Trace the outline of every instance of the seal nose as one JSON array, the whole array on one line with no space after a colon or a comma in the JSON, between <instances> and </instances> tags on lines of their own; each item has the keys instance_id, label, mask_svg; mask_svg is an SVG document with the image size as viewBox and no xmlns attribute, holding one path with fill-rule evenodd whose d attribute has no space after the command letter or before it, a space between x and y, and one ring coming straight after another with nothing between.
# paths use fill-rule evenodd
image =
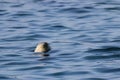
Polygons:
<instances>
[{"instance_id":1,"label":"seal nose","mask_svg":"<svg viewBox=\"0 0 120 80\"><path fill-rule=\"evenodd\" d=\"M42 42L44 43L39 43L36 47L34 52L40 52L45 53L51 50L51 49L48 43L46 42Z\"/></svg>"}]
</instances>

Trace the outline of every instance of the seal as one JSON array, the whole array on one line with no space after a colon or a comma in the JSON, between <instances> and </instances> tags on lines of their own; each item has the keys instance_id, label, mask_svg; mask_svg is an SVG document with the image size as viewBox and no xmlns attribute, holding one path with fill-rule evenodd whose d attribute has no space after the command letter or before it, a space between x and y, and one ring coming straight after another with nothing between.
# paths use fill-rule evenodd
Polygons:
<instances>
[{"instance_id":1,"label":"seal","mask_svg":"<svg viewBox=\"0 0 120 80\"><path fill-rule=\"evenodd\" d=\"M51 49L48 43L46 42L41 42L43 43L39 43L36 47L34 51L34 52L41 53L42 53L42 56L48 56L50 55L46 53L51 50Z\"/></svg>"}]
</instances>

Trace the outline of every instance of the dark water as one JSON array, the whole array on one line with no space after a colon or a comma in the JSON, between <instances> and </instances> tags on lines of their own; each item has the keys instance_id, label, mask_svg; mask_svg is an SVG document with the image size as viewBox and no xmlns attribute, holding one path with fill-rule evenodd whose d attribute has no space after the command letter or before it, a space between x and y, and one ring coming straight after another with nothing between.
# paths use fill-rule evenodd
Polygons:
<instances>
[{"instance_id":1,"label":"dark water","mask_svg":"<svg viewBox=\"0 0 120 80\"><path fill-rule=\"evenodd\" d=\"M0 0L0 80L120 80L120 22L120 0ZM37 43L46 41L49 42L53 50L50 52L51 56L43 59L40 55L36 55L33 51Z\"/></svg>"}]
</instances>

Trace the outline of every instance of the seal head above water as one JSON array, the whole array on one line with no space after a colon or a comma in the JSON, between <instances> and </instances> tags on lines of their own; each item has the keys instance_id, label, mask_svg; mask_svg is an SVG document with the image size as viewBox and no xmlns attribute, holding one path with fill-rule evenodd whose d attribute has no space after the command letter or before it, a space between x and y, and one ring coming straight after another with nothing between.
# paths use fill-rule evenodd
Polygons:
<instances>
[{"instance_id":1,"label":"seal head above water","mask_svg":"<svg viewBox=\"0 0 120 80\"><path fill-rule=\"evenodd\" d=\"M34 51L34 52L41 53L42 53L42 56L48 56L50 55L46 53L51 50L51 49L48 43L46 42L41 42L43 43L39 43L36 47Z\"/></svg>"}]
</instances>

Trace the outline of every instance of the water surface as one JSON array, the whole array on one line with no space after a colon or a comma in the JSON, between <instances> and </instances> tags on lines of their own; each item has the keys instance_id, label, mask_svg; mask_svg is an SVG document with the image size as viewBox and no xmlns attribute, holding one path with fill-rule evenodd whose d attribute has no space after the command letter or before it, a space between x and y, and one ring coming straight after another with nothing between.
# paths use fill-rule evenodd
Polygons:
<instances>
[{"instance_id":1,"label":"water surface","mask_svg":"<svg viewBox=\"0 0 120 80\"><path fill-rule=\"evenodd\" d=\"M120 0L0 0L0 58L0 80L64 80L119 80L120 78L120 38ZM43 58L38 54L36 55L33 51L38 42L43 42L45 41L51 44L52 49L49 53L50 57Z\"/></svg>"}]
</instances>

